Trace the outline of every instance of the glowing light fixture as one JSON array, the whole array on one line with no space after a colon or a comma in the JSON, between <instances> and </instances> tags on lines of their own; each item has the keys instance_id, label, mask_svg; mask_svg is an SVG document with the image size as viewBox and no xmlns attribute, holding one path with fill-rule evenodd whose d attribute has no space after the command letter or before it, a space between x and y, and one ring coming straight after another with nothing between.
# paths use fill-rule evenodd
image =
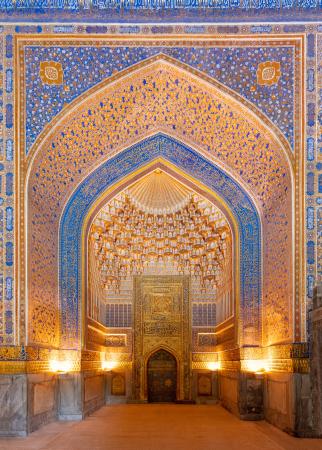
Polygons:
<instances>
[{"instance_id":1,"label":"glowing light fixture","mask_svg":"<svg viewBox=\"0 0 322 450\"><path fill-rule=\"evenodd\" d=\"M73 366L73 365L72 361L68 360L51 360L49 364L50 370L50 371L58 373L67 373L71 371Z\"/></svg>"},{"instance_id":2,"label":"glowing light fixture","mask_svg":"<svg viewBox=\"0 0 322 450\"><path fill-rule=\"evenodd\" d=\"M219 361L215 361L213 362L208 362L207 364L207 368L211 371L217 371L221 369L221 362Z\"/></svg>"},{"instance_id":3,"label":"glowing light fixture","mask_svg":"<svg viewBox=\"0 0 322 450\"><path fill-rule=\"evenodd\" d=\"M259 359L257 360L243 360L242 363L242 370L243 370L247 372L252 372L257 374L261 374L269 371L270 369L269 361L267 360Z\"/></svg>"},{"instance_id":4,"label":"glowing light fixture","mask_svg":"<svg viewBox=\"0 0 322 450\"><path fill-rule=\"evenodd\" d=\"M101 366L103 370L107 371L111 371L117 367L117 363L118 362L109 360L105 360L101 362Z\"/></svg>"}]
</instances>

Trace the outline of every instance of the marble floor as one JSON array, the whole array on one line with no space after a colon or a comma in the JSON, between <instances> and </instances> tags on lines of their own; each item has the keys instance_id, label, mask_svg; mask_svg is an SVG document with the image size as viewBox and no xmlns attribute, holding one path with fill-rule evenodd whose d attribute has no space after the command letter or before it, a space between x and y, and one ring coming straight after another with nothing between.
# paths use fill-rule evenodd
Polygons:
<instances>
[{"instance_id":1,"label":"marble floor","mask_svg":"<svg viewBox=\"0 0 322 450\"><path fill-rule=\"evenodd\" d=\"M240 421L235 417L219 406L155 404L153 405L120 405L104 407L82 422L52 423L33 433L26 438L0 438L0 450L123 450L256 450L313 450L322 449L322 440L296 439L276 429L265 422L246 422Z\"/></svg>"}]
</instances>

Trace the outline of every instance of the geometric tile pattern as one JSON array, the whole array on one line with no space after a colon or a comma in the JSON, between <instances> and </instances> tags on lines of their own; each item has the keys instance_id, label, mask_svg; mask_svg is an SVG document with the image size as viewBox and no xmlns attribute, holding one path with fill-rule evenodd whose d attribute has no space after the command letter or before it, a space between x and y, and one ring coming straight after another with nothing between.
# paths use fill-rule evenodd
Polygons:
<instances>
[{"instance_id":1,"label":"geometric tile pattern","mask_svg":"<svg viewBox=\"0 0 322 450\"><path fill-rule=\"evenodd\" d=\"M106 327L132 327L132 304L106 304Z\"/></svg>"},{"instance_id":2,"label":"geometric tile pattern","mask_svg":"<svg viewBox=\"0 0 322 450\"><path fill-rule=\"evenodd\" d=\"M16 342L15 313L16 309L14 291L15 287L14 274L14 228L15 224L14 195L14 165L13 132L13 107L14 99L13 92L14 88L13 81L12 52L8 47L8 43L2 35L0 41L0 345L12 345Z\"/></svg>"},{"instance_id":3,"label":"geometric tile pattern","mask_svg":"<svg viewBox=\"0 0 322 450\"><path fill-rule=\"evenodd\" d=\"M293 147L294 140L294 112L293 108L294 84L294 51L292 46L266 47L233 47L223 48L219 47L211 48L197 45L193 48L168 46L159 47L139 44L134 45L106 47L101 45L89 46L72 45L59 47L48 44L41 46L34 45L25 47L26 81L26 154L40 132L51 119L61 111L63 107L90 88L108 77L150 57L160 54L167 55L196 69L219 81L236 92L245 97L265 113L280 129ZM278 61L281 65L281 77L278 83L271 86L259 85L256 79L256 72L259 65L264 61ZM54 61L62 65L64 72L64 81L61 85L47 84L42 82L39 69L39 61Z\"/></svg>"},{"instance_id":4,"label":"geometric tile pattern","mask_svg":"<svg viewBox=\"0 0 322 450\"><path fill-rule=\"evenodd\" d=\"M213 326L213 328L216 324L216 308L214 304L200 303L196 304L192 304L192 325L195 326Z\"/></svg>"},{"instance_id":5,"label":"geometric tile pattern","mask_svg":"<svg viewBox=\"0 0 322 450\"><path fill-rule=\"evenodd\" d=\"M124 0L120 1L74 0L64 3L58 0L44 0L41 4L36 0L27 0L23 2L15 2L11 0L1 0L1 17L13 22L36 23L40 20L47 22L97 22L102 25L88 25L87 29L91 32L102 33L106 32L106 26L101 24L125 22L124 29L134 32L138 28L136 23L154 22L158 23L161 17L163 22L168 24L175 23L187 23L187 30L194 27L190 23L243 22L287 22L299 20L304 21L319 20L319 2L315 0L254 1L246 0L236 0L215 2L211 0L203 0L203 2L183 2L179 0L164 1L146 0L129 2ZM172 29L171 25L159 27L164 33ZM41 26L32 25L34 32L41 32ZM234 33L237 27L231 26L230 31ZM22 25L16 28L23 30L26 26ZM227 27L221 27L227 31ZM132 22L132 26L127 24Z\"/></svg>"},{"instance_id":6,"label":"geometric tile pattern","mask_svg":"<svg viewBox=\"0 0 322 450\"><path fill-rule=\"evenodd\" d=\"M267 44L268 40L279 34L292 36L298 33L307 33L307 52L305 56L307 71L305 75L307 83L306 97L307 101L306 110L302 115L305 122L307 137L305 144L307 177L304 185L309 189L306 198L306 214L305 218L306 234L305 239L307 255L307 276L305 285L310 299L314 284L322 274L321 252L322 232L322 196L320 190L319 175L322 169L321 152L321 112L322 108L321 93L321 73L317 72L317 67L321 62L321 32L315 24L280 24L276 23L264 24L257 23L241 25L226 26L210 24L193 24L189 23L180 25L174 24L168 26L158 25L154 26L130 24L102 25L76 23L80 16L70 16L75 18L75 23L66 24L40 25L29 24L21 25L7 24L1 28L2 33L0 49L1 57L1 103L0 107L1 117L0 123L2 136L0 156L0 183L1 187L0 206L0 285L0 345L4 343L10 345L15 342L15 314L18 300L15 295L16 282L13 275L13 271L17 262L14 256L15 244L13 229L18 223L15 219L17 211L14 207L14 187L15 180L13 175L17 169L14 165L15 152L17 144L15 140L14 131L16 126L14 113L16 102L14 87L15 62L14 47L14 37L20 34L42 35L46 33L64 38L67 33L79 34L90 37L107 34L131 34L138 36L143 33L162 38L162 34L173 34L188 33L194 40L194 36L206 33L222 37L226 34L232 35L237 34L235 41L241 47L232 48L232 43L224 50L213 47L208 49L206 53L215 57L219 55L228 61L233 61L234 56L243 47L240 43L239 37L244 34L251 43L252 36L256 37L264 33L263 38L264 46L258 45L261 56L263 49L272 50L272 54L286 57L285 64L290 64L289 79L286 83L284 91L279 93L273 105L281 105L274 113L269 93L274 91L266 91L268 102L265 106L265 97L259 91L251 90L252 84L246 80L248 69L256 59L253 52L248 61L245 49L240 54L245 61L244 66L239 60L236 69L224 77L221 73L220 61L203 58L201 48L196 49L197 60L194 59L194 49L184 51L177 47L170 48L159 47L162 52L167 51L172 52L172 56L213 77L230 87L255 104L270 117L272 121L276 123L277 114L286 114L285 111L290 111L293 106L286 105L287 91L293 82L292 62L288 55L290 47L286 44L277 49L274 44ZM51 330L51 325L56 326L57 303L51 307L51 302L47 298L47 288L43 292L39 283L40 296L46 306L46 310L40 310L38 317L46 332ZM67 90L62 91L57 90L54 95L57 105L51 104L58 109L67 104L77 95L77 87L66 83ZM263 259L272 252L271 259L282 260L284 255L280 251L283 239L282 234L279 242L270 236L264 245ZM83 80L86 89L99 80L99 70L106 70L105 78L110 70L108 62L103 68L91 63L95 70L91 70L87 80ZM132 47L139 47L137 51L137 61L147 57L145 51L151 52L155 51L142 45L136 45ZM126 56L125 61L114 63L113 73L123 68L118 64L128 64L126 58L134 54L133 48L125 49ZM98 59L102 58L103 53L109 51L112 57L117 46L103 45L104 49L97 48ZM305 7L303 2L299 9L303 22L313 12L313 8ZM270 321L278 323L278 316L283 321L287 320L287 309L281 308ZM256 20L262 20L265 7L259 7L255 10L249 12L250 16L256 13ZM44 109L41 114L41 119L35 115L34 120L48 120L49 110ZM285 136L290 139L291 134L282 127L285 119L280 115L280 126ZM269 8L269 16L273 21L281 19L281 10L273 20L274 10ZM44 253L41 265L50 267L48 254ZM31 12L23 11L23 17L26 22L33 20ZM234 74L240 70L245 78L240 84ZM268 218L264 213L264 223L267 219L268 229L272 227L273 217ZM229 21L233 16L230 10L226 9L225 21ZM36 88L40 78L30 80L30 86ZM274 300L278 310L279 301L283 296L277 295ZM24 317L24 303L20 301L21 317ZM277 213L275 220L281 224L282 214ZM74 76L78 77L82 75L80 65ZM290 13L291 9L287 8L288 18L295 19L294 15ZM48 321L48 315L53 317L51 324L46 331ZM90 54L92 46L89 38L87 54ZM272 251L268 243L272 241L276 242ZM267 293L267 299L274 297L274 292ZM57 53L57 62L61 57L61 47ZM48 291L52 287L55 293L56 286L48 284ZM49 344L56 344L50 339L43 343ZM256 76L249 71L250 81ZM35 61L30 60L32 68L36 67ZM42 131L35 127L30 133ZM207 17L212 20L213 16L207 11ZM264 301L265 305L265 286L263 286ZM62 11L62 17L66 17L66 11ZM281 83L285 82L282 71ZM39 102L38 92L34 99ZM291 119L287 126L293 127ZM48 52L52 52L53 48L49 46ZM170 16L170 20L176 20L174 16ZM72 58L72 49L68 56ZM49 222L53 218L48 214ZM194 9L193 18L197 17ZM249 52L253 50L250 43ZM291 304L292 291L289 296ZM308 6L314 2L306 2ZM28 68L32 78L32 70ZM47 89L46 95L52 90ZM85 51L85 46L79 51ZM16 19L12 16L13 24ZM41 45L42 51L47 52ZM63 199L56 199L61 203ZM287 247L293 244L288 242ZM304 291L299 294L304 296ZM299 141L295 137L295 143ZM53 246L52 252L56 251ZM57 113L55 109L53 116ZM262 208L263 203L259 202Z\"/></svg>"},{"instance_id":7,"label":"geometric tile pattern","mask_svg":"<svg viewBox=\"0 0 322 450\"><path fill-rule=\"evenodd\" d=\"M272 134L268 140L269 131L249 115L241 114L243 106L223 95L220 91L196 78L172 63L164 62L162 59L143 67L124 79L122 83L116 83L90 98L75 111L76 115L71 119L43 144L44 149L35 160L30 180L30 187L34 194L29 198L31 211L37 218L29 223L31 239L29 249L32 256L29 266L30 274L37 273L37 277L33 275L29 289L33 302L30 306L30 321L37 324L37 317L48 317L48 327L38 328L40 335L32 335L36 342L44 335L55 334L56 291L55 281L49 268L49 262L56 266L55 241L50 248L42 245L42 237L52 222L55 228L62 207L69 196L68 191L81 182L88 171L109 155L163 128L165 132L182 138L216 159L234 173L235 177L253 193L264 213L264 244L268 246L265 255L265 277L263 281L263 301L265 326L268 331L267 339L289 339L292 328L292 313L288 300L292 293L292 259L291 254L292 202L291 178L286 158ZM42 272L44 291L39 293L37 278ZM243 315L251 317L254 309L248 304ZM60 161L63 161L64 171L56 176ZM44 312L44 294L50 313ZM249 326L249 333L256 334L256 327ZM48 210L45 221L38 218ZM58 232L52 227L51 236ZM254 304L257 295L254 291ZM113 128L107 131L111 123ZM272 185L275 192L272 196Z\"/></svg>"}]
</instances>

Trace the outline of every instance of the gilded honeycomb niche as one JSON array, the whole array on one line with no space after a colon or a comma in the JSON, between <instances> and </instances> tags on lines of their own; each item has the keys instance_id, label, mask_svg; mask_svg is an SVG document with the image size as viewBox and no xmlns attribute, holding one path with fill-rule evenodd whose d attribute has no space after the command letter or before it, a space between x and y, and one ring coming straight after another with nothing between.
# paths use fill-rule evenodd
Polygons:
<instances>
[{"instance_id":1,"label":"gilded honeycomb niche","mask_svg":"<svg viewBox=\"0 0 322 450\"><path fill-rule=\"evenodd\" d=\"M220 208L158 167L139 179L107 202L94 217L88 236L89 263L88 284L88 314L90 319L100 323L105 327L106 336L105 341L97 340L97 335L90 332L88 346L101 345L101 349L108 352L110 360L119 361L120 355L128 355L132 360L132 400L144 401L148 399L148 365L155 352L162 351L168 352L176 361L177 372L175 393L178 400L192 400L191 375L193 354L198 354L201 359L204 353L214 352L216 347L215 329L217 324L233 318L235 309L234 298L232 260L232 233L229 223ZM175 382L167 379L169 386Z\"/></svg>"}]
</instances>

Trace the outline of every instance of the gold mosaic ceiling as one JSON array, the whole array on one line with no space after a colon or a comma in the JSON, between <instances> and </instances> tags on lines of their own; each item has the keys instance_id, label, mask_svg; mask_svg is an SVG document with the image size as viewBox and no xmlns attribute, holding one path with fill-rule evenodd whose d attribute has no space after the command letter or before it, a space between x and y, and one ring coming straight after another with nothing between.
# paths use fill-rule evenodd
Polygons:
<instances>
[{"instance_id":1,"label":"gold mosaic ceiling","mask_svg":"<svg viewBox=\"0 0 322 450\"><path fill-rule=\"evenodd\" d=\"M94 252L102 282L107 290L118 291L121 281L129 276L142 274L152 261L174 264L179 275L187 274L198 278L202 289L212 289L218 287L227 276L227 267L231 268L231 234L229 226L221 211L215 206L164 172L158 169L147 175L118 195L103 207L93 222L90 232L90 243L94 248Z\"/></svg>"}]
</instances>

